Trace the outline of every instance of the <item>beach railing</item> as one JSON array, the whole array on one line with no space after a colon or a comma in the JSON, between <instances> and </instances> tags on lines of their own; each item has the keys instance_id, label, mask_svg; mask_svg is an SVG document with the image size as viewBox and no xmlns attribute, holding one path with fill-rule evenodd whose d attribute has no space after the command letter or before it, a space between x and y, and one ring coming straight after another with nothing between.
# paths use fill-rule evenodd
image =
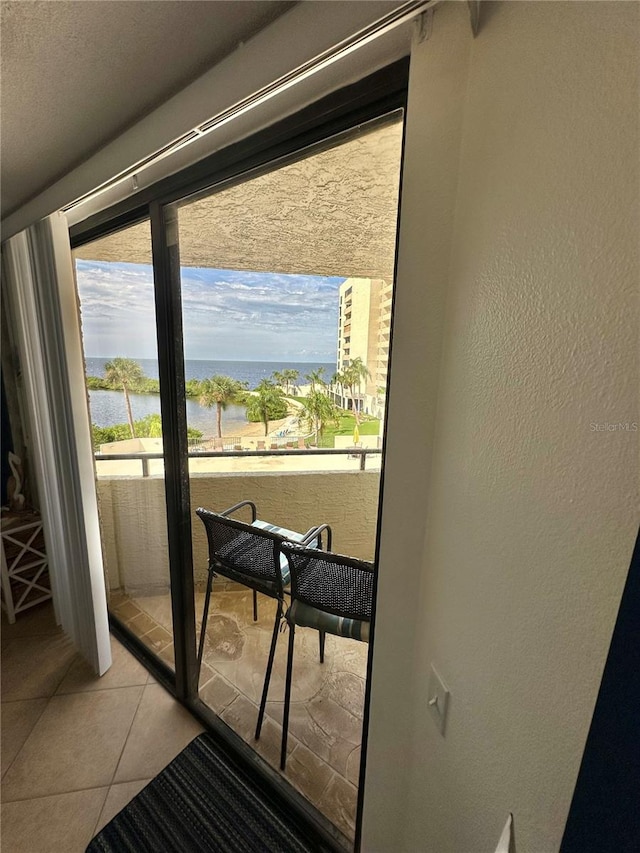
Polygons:
<instances>
[{"instance_id":1,"label":"beach railing","mask_svg":"<svg viewBox=\"0 0 640 853\"><path fill-rule=\"evenodd\" d=\"M294 434L283 431L263 438L258 437L223 436L222 438L188 439L188 448L190 452L199 453L222 450L226 451L251 450L250 444L264 443L267 449L292 449L305 450L313 440L313 435L304 435Z\"/></svg>"},{"instance_id":2,"label":"beach railing","mask_svg":"<svg viewBox=\"0 0 640 853\"><path fill-rule=\"evenodd\" d=\"M210 451L234 451L242 447L243 443L242 437L236 436L224 436L221 438L197 439L188 439L188 448L190 452L198 453L198 454Z\"/></svg>"}]
</instances>

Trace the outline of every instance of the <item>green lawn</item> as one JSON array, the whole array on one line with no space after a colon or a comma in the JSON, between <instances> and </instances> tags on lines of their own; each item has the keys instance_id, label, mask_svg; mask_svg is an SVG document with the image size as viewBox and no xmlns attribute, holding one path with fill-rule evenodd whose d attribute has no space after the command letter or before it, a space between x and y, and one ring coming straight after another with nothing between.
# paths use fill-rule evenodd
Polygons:
<instances>
[{"instance_id":1,"label":"green lawn","mask_svg":"<svg viewBox=\"0 0 640 853\"><path fill-rule=\"evenodd\" d=\"M339 425L331 424L326 425L324 432L319 442L319 446L326 448L333 448L335 445L334 439L336 435L341 436L352 436L355 428L355 418L351 413L345 410L340 410L339 421ZM359 426L360 435L372 435L377 436L379 433L379 419L366 415L361 415L361 422ZM302 403L307 397L290 395L285 399L292 399Z\"/></svg>"},{"instance_id":2,"label":"green lawn","mask_svg":"<svg viewBox=\"0 0 640 853\"><path fill-rule=\"evenodd\" d=\"M342 412L339 418L339 427L332 424L327 425L320 440L320 446L329 448L335 445L334 439L336 435L341 436L352 436L355 428L355 418L351 413ZM377 436L379 433L379 420L370 416L364 415L359 426L360 435L373 435Z\"/></svg>"}]
</instances>

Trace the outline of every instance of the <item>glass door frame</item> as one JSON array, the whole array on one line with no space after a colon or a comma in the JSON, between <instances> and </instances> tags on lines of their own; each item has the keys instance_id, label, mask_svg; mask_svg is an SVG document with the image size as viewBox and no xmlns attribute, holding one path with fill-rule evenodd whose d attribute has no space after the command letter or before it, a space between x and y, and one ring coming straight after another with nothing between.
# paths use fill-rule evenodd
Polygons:
<instances>
[{"instance_id":1,"label":"glass door frame","mask_svg":"<svg viewBox=\"0 0 640 853\"><path fill-rule=\"evenodd\" d=\"M399 110L406 112L409 61L407 57L326 97L299 112L143 190L128 199L73 226L70 231L72 249L149 218L151 233L165 474L166 513L175 664L175 673L110 613L111 630L169 691L210 730L218 734L233 756L253 768L257 784L295 811L291 818L313 828L331 849L346 850L343 835L215 714L198 696L191 507L189 481L180 268L177 219L178 203L268 171L309 155L309 149L336 145L339 137L352 138L362 125L370 126ZM371 679L366 680L354 850L360 850L360 846ZM376 576L367 669L370 674L375 630ZM383 497L384 457L383 451L377 528L379 532ZM393 302L389 354L391 360L393 337ZM379 544L377 540L375 558L377 564Z\"/></svg>"}]
</instances>

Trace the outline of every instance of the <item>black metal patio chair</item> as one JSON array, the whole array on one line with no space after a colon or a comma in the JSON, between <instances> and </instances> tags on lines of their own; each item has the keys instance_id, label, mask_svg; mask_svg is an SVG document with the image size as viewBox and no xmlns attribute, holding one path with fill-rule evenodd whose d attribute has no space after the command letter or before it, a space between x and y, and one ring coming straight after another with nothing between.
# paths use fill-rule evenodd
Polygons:
<instances>
[{"instance_id":1,"label":"black metal patio chair","mask_svg":"<svg viewBox=\"0 0 640 853\"><path fill-rule=\"evenodd\" d=\"M280 544L280 552L287 560L291 577L290 588L291 602L285 614L289 632L280 769L285 770L295 635L295 627L309 627L320 631L321 662L324 658L324 635L328 633L365 642L369 641L374 582L374 563L360 560L288 541Z\"/></svg>"},{"instance_id":2,"label":"black metal patio chair","mask_svg":"<svg viewBox=\"0 0 640 853\"><path fill-rule=\"evenodd\" d=\"M257 519L256 505L250 501L242 501L219 513L202 508L195 510L205 527L209 545L208 576L198 650L198 678L201 669L209 610L214 577L220 575L253 589L253 619L257 621L257 592L277 600L276 612L256 731L256 740L260 735L275 652L279 624L284 608L284 594L289 585L290 575L288 561L279 547L285 539L294 539L307 546L322 546L323 534L327 536L328 547L331 547L331 528L325 524L310 528L304 535ZM251 510L251 524L229 517L246 506ZM322 657L323 643L322 637L320 643Z\"/></svg>"}]
</instances>

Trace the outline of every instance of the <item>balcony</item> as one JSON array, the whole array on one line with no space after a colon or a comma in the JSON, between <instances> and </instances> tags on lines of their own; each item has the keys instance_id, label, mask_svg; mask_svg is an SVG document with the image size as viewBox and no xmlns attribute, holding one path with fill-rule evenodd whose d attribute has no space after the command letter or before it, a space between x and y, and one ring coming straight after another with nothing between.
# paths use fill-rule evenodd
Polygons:
<instances>
[{"instance_id":1,"label":"balcony","mask_svg":"<svg viewBox=\"0 0 640 853\"><path fill-rule=\"evenodd\" d=\"M322 450L297 450L284 448L279 451L190 452L191 505L220 509L248 497L256 502L260 517L297 530L306 530L312 523L327 522L333 526L334 550L371 560L375 549L379 482L380 451L373 447ZM310 629L297 629L287 768L283 775L349 838L353 838L368 645L327 635L325 663L319 664L317 633ZM115 454L99 454L96 459L106 568L110 590L110 607L117 616L171 667L173 663L172 623L165 521L163 462L161 453L135 453L118 458ZM287 641L279 638L262 736L257 743L253 737L276 605L272 600L259 595L258 622L252 620L252 593L245 587L221 579L215 583L199 688L201 698L278 772ZM192 541L194 558L195 614L199 632L208 562L205 530L193 515ZM362 437L377 443L376 436Z\"/></svg>"}]
</instances>

